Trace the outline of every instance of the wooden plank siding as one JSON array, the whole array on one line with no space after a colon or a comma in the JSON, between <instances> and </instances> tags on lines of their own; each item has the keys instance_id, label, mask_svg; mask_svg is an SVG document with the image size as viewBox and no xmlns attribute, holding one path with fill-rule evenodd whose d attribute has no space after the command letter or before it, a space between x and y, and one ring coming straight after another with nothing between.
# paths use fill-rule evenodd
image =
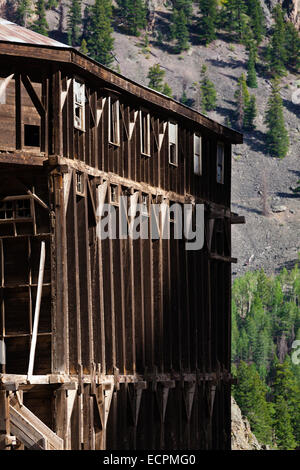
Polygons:
<instances>
[{"instance_id":1,"label":"wooden plank siding","mask_svg":"<svg viewBox=\"0 0 300 470\"><path fill-rule=\"evenodd\" d=\"M0 47L0 81L12 75L0 105L0 339L5 341L7 357L0 379L5 384L5 377L26 377L33 322L41 241L46 240L46 262L34 375L44 376L36 386L19 379L25 405L62 438L66 449L225 449L230 447L230 409L231 261L231 219L238 216L231 213L231 146L242 141L241 135L174 101L108 70L74 50L1 42ZM202 250L186 251L186 240L174 238L175 224L170 220L171 239L144 239L120 238L119 214L122 196L127 198L126 210L133 199L140 204L147 197L148 216L142 219L149 230L152 218L151 205L163 203L182 205L200 203L205 204L205 240ZM117 215L117 239L99 237L100 221L108 215L100 213L101 203L112 203ZM150 155L142 153L140 111L149 113ZM169 162L169 121L178 124L177 165ZM202 173L197 176L194 171L194 133L202 137ZM119 103L119 138L109 130L111 99ZM217 183L217 144L224 145L223 183ZM82 86L83 100L79 111L80 125L74 119L74 92L78 93L78 83ZM16 201L29 201L30 207L22 219ZM1 407L7 410L7 396L3 393ZM112 202L112 186L118 198Z\"/></svg>"}]
</instances>

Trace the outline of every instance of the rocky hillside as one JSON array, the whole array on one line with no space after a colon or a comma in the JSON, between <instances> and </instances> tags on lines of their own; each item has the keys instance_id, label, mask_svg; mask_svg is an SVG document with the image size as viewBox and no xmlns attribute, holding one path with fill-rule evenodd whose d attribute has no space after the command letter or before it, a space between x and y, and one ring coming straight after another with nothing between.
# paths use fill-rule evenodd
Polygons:
<instances>
[{"instance_id":1,"label":"rocky hillside","mask_svg":"<svg viewBox=\"0 0 300 470\"><path fill-rule=\"evenodd\" d=\"M243 417L240 409L233 397L232 396L231 403L231 443L232 450L263 450L262 444L260 445L255 436L251 431L250 425L248 420Z\"/></svg>"},{"instance_id":2,"label":"rocky hillside","mask_svg":"<svg viewBox=\"0 0 300 470\"><path fill-rule=\"evenodd\" d=\"M233 226L233 254L239 261L233 268L234 275L240 274L248 270L263 267L269 274L285 266L290 267L296 262L300 248L300 210L299 199L291 190L300 178L300 126L299 113L300 105L293 103L292 97L300 77L290 74L283 79L281 92L285 107L285 116L290 138L290 151L287 157L281 160L268 156L265 151L265 136L266 130L264 119L268 96L270 92L270 84L263 74L263 63L258 64L258 88L250 91L256 95L258 107L257 127L254 132L245 133L245 143L233 149L232 197L232 210L246 216L247 226ZM193 107L197 107L197 96L193 83L199 81L202 64L207 64L210 79L214 82L218 93L218 105L215 112L210 113L211 117L224 124L226 118L231 119L234 106L234 95L238 78L242 72L246 72L247 54L244 46L231 43L229 38L225 33L207 47L197 45L196 36L191 35L192 43L188 52L174 55L166 40L164 47L159 46L154 35L149 33L150 47L148 51L143 48L142 39L120 33L120 24L115 24L115 67L124 75L142 84L148 85L147 75L150 66L159 62L166 72L166 80L172 89L175 99L179 100L184 90L190 100L194 101ZM147 0L151 11L151 26L165 35L168 30L171 12L169 0ZM67 1L61 1L58 10L47 12L51 35L62 41L66 41L66 29ZM271 9L278 1L283 4L290 19L299 27L299 0L260 0L263 6L268 27L272 24ZM269 208L269 216L262 215L262 199L266 195ZM87 4L92 4L93 0L83 0L82 5L83 11ZM259 52L263 53L264 44Z\"/></svg>"}]
</instances>

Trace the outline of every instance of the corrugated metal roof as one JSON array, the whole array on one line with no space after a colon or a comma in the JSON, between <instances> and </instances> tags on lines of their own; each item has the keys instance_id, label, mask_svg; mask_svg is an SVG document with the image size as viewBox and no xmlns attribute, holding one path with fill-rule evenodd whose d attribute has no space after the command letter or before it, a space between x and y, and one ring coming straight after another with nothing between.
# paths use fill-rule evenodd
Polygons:
<instances>
[{"instance_id":1,"label":"corrugated metal roof","mask_svg":"<svg viewBox=\"0 0 300 470\"><path fill-rule=\"evenodd\" d=\"M8 21L6 19L0 18L0 41L11 42L16 42L26 44L31 44L48 46L60 48L66 48L70 46L59 42L55 40L30 30Z\"/></svg>"}]
</instances>

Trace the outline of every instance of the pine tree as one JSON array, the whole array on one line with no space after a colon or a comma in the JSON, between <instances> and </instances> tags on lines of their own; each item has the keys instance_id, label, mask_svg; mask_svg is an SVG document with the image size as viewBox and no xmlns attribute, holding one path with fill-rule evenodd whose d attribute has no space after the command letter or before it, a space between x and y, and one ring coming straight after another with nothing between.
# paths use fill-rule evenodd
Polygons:
<instances>
[{"instance_id":1,"label":"pine tree","mask_svg":"<svg viewBox=\"0 0 300 470\"><path fill-rule=\"evenodd\" d=\"M53 9L57 7L59 2L57 1L59 0L48 0L47 2L46 9L48 10Z\"/></svg>"},{"instance_id":2,"label":"pine tree","mask_svg":"<svg viewBox=\"0 0 300 470\"><path fill-rule=\"evenodd\" d=\"M237 369L238 386L234 386L234 396L242 412L249 420L252 429L258 440L267 444L271 444L272 440L272 422L271 411L266 400L267 389L258 374L254 365L248 365L242 361Z\"/></svg>"},{"instance_id":3,"label":"pine tree","mask_svg":"<svg viewBox=\"0 0 300 470\"><path fill-rule=\"evenodd\" d=\"M193 12L193 0L172 0L173 9L178 11L180 10L184 10L185 16L187 20L188 24L190 22Z\"/></svg>"},{"instance_id":4,"label":"pine tree","mask_svg":"<svg viewBox=\"0 0 300 470\"><path fill-rule=\"evenodd\" d=\"M244 120L243 125L244 129L249 130L254 130L256 126L255 127L255 122L254 122L257 115L256 100L255 96L251 94L250 100L248 104L245 108L244 115Z\"/></svg>"},{"instance_id":5,"label":"pine tree","mask_svg":"<svg viewBox=\"0 0 300 470\"><path fill-rule=\"evenodd\" d=\"M119 14L126 27L128 33L135 36L139 36L141 30L145 29L146 25L146 19L147 9L144 0L118 0Z\"/></svg>"},{"instance_id":6,"label":"pine tree","mask_svg":"<svg viewBox=\"0 0 300 470\"><path fill-rule=\"evenodd\" d=\"M272 91L268 103L266 115L265 122L268 128L267 137L267 147L269 154L275 157L284 158L288 152L289 146L289 139L287 130L285 126L283 111L283 106L282 99L280 95L279 82L277 79L272 82Z\"/></svg>"},{"instance_id":7,"label":"pine tree","mask_svg":"<svg viewBox=\"0 0 300 470\"><path fill-rule=\"evenodd\" d=\"M217 100L217 95L214 84L210 81L207 75L207 67L203 65L202 70L202 79L200 83L201 95L201 109L203 113L206 113L215 109Z\"/></svg>"},{"instance_id":8,"label":"pine tree","mask_svg":"<svg viewBox=\"0 0 300 470\"><path fill-rule=\"evenodd\" d=\"M236 116L236 122L239 129L242 129L244 125L245 113L245 109L246 109L248 105L250 100L250 96L248 91L245 74L243 73L238 80L238 84L237 89L235 93L236 105L235 118Z\"/></svg>"},{"instance_id":9,"label":"pine tree","mask_svg":"<svg viewBox=\"0 0 300 470\"><path fill-rule=\"evenodd\" d=\"M278 362L276 368L276 374L274 379L273 390L276 414L275 427L275 431L278 444L280 449L292 449L296 447L295 436L299 428L300 410L300 390L292 370L290 358L287 356L285 360L282 364Z\"/></svg>"},{"instance_id":10,"label":"pine tree","mask_svg":"<svg viewBox=\"0 0 300 470\"><path fill-rule=\"evenodd\" d=\"M216 37L217 10L217 4L218 6L217 0L199 0L199 10L202 16L199 20L199 29L200 39L204 41L206 45L213 41Z\"/></svg>"},{"instance_id":11,"label":"pine tree","mask_svg":"<svg viewBox=\"0 0 300 470\"><path fill-rule=\"evenodd\" d=\"M253 37L258 44L260 44L265 34L264 15L263 10L261 4L259 0L247 0L246 5L247 3L247 13L250 18L250 25L253 33Z\"/></svg>"},{"instance_id":12,"label":"pine tree","mask_svg":"<svg viewBox=\"0 0 300 470\"><path fill-rule=\"evenodd\" d=\"M246 22L245 15L247 8L244 0L225 0L223 4L223 11L221 15L222 22L227 30L236 34L238 39L241 40L246 26Z\"/></svg>"},{"instance_id":13,"label":"pine tree","mask_svg":"<svg viewBox=\"0 0 300 470\"><path fill-rule=\"evenodd\" d=\"M255 45L253 43L250 45L249 54L248 64L247 71L247 85L251 88L257 88L258 84L257 85L256 67L255 69L256 61L256 57L257 53Z\"/></svg>"},{"instance_id":14,"label":"pine tree","mask_svg":"<svg viewBox=\"0 0 300 470\"><path fill-rule=\"evenodd\" d=\"M294 438L293 431L291 423L291 417L289 413L288 406L286 402L282 396L279 396L276 402L274 407L275 411L274 423L275 431L275 437L277 445L279 450L293 450L296 446L296 442Z\"/></svg>"},{"instance_id":15,"label":"pine tree","mask_svg":"<svg viewBox=\"0 0 300 470\"><path fill-rule=\"evenodd\" d=\"M179 10L174 10L172 16L171 32L172 36L176 41L176 45L174 49L177 54L189 48L189 34L187 24L187 19L185 13L183 9Z\"/></svg>"},{"instance_id":16,"label":"pine tree","mask_svg":"<svg viewBox=\"0 0 300 470\"><path fill-rule=\"evenodd\" d=\"M289 20L286 25L285 32L285 41L286 61L286 65L294 67L297 71L300 67L300 38L299 33L293 24Z\"/></svg>"},{"instance_id":17,"label":"pine tree","mask_svg":"<svg viewBox=\"0 0 300 470\"><path fill-rule=\"evenodd\" d=\"M83 37L80 48L80 52L86 55L88 55L88 51L87 44L86 40Z\"/></svg>"},{"instance_id":18,"label":"pine tree","mask_svg":"<svg viewBox=\"0 0 300 470\"><path fill-rule=\"evenodd\" d=\"M78 46L80 42L80 30L82 21L81 20L81 0L71 0L71 3L69 7L68 16L68 39L69 45L74 46Z\"/></svg>"},{"instance_id":19,"label":"pine tree","mask_svg":"<svg viewBox=\"0 0 300 470\"><path fill-rule=\"evenodd\" d=\"M166 95L171 97L172 95L172 91L168 84L164 83L165 71L161 68L159 64L156 64L149 68L147 79L148 77L149 81L148 86L153 89Z\"/></svg>"},{"instance_id":20,"label":"pine tree","mask_svg":"<svg viewBox=\"0 0 300 470\"><path fill-rule=\"evenodd\" d=\"M28 19L30 16L32 12L31 7L31 0L18 0L15 17L15 22L21 26L22 26L26 27L27 25Z\"/></svg>"},{"instance_id":21,"label":"pine tree","mask_svg":"<svg viewBox=\"0 0 300 470\"><path fill-rule=\"evenodd\" d=\"M35 11L36 16L37 14L37 19L36 19L31 27L32 30L43 35L48 36L48 31L49 27L46 18L45 0L38 0L36 4Z\"/></svg>"},{"instance_id":22,"label":"pine tree","mask_svg":"<svg viewBox=\"0 0 300 470\"><path fill-rule=\"evenodd\" d=\"M270 43L270 47L268 49L267 56L270 70L273 76L280 76L284 75L286 70L285 66L287 59L287 55L285 45L285 25L283 13L281 6L278 4L273 10L273 16L275 23Z\"/></svg>"},{"instance_id":23,"label":"pine tree","mask_svg":"<svg viewBox=\"0 0 300 470\"><path fill-rule=\"evenodd\" d=\"M113 31L111 26L112 10L112 5L111 0L96 0L94 5L89 10L90 15L88 20L87 35L87 44L90 57L98 61L104 65L109 66L111 65L114 59L112 53L114 40L112 36Z\"/></svg>"}]
</instances>

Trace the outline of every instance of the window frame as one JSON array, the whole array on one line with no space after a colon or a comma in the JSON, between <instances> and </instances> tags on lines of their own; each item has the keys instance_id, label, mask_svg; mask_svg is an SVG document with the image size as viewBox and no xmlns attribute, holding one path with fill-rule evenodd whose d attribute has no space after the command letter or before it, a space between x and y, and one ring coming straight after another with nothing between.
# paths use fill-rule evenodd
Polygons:
<instances>
[{"instance_id":1,"label":"window frame","mask_svg":"<svg viewBox=\"0 0 300 470\"><path fill-rule=\"evenodd\" d=\"M119 188L120 188L118 184L112 183L110 183L109 188L109 203L116 206L119 206L120 196L120 192ZM113 200L112 195L112 188L116 189L116 200Z\"/></svg>"},{"instance_id":2,"label":"window frame","mask_svg":"<svg viewBox=\"0 0 300 470\"><path fill-rule=\"evenodd\" d=\"M12 197L5 198L5 200L0 201L4 206L10 203L12 208L0 208L0 213L5 213L8 211L12 211L12 217L4 218L0 218L0 224L5 223L9 223L28 222L33 221L34 215L33 217L33 213L32 198L29 196L25 196L16 198ZM28 207L19 208L17 207L18 203L23 202L28 201ZM18 215L18 211L22 211L21 210L26 211L30 211L28 216L21 215L23 216Z\"/></svg>"},{"instance_id":3,"label":"window frame","mask_svg":"<svg viewBox=\"0 0 300 470\"><path fill-rule=\"evenodd\" d=\"M193 137L193 168L194 174L198 176L202 176L203 172L203 160L202 162L203 156L203 141L202 134L199 132L194 132ZM196 138L199 138L200 140L200 153L199 156L196 152ZM198 157L198 162L199 170L200 171L196 172L196 167L195 163L196 157Z\"/></svg>"},{"instance_id":4,"label":"window frame","mask_svg":"<svg viewBox=\"0 0 300 470\"><path fill-rule=\"evenodd\" d=\"M168 122L168 154L169 164L176 167L178 166L178 123L174 121L170 120ZM170 137L170 129L171 125L174 125L176 129L176 142L171 142ZM171 160L171 145L175 145L175 160L177 161L173 162Z\"/></svg>"},{"instance_id":5,"label":"window frame","mask_svg":"<svg viewBox=\"0 0 300 470\"><path fill-rule=\"evenodd\" d=\"M224 163L225 165L225 146L223 142L218 141L217 144L216 166L216 180L218 184L224 184L224 180L225 168ZM219 164L219 148L221 148L223 149L222 156L222 162L221 167L222 171L221 174L221 178L219 178L218 169L220 165Z\"/></svg>"},{"instance_id":6,"label":"window frame","mask_svg":"<svg viewBox=\"0 0 300 470\"><path fill-rule=\"evenodd\" d=\"M108 96L108 138L109 144L116 146L120 146L120 100L117 98L110 96ZM112 122L112 116L113 106L116 105L117 103L117 115L116 119L117 123L117 139L116 141L112 140L116 137L111 135L112 131L111 120Z\"/></svg>"},{"instance_id":7,"label":"window frame","mask_svg":"<svg viewBox=\"0 0 300 470\"><path fill-rule=\"evenodd\" d=\"M73 80L73 113L74 121L73 119L74 127L74 128L83 132L87 131L86 130L85 125L85 90L86 90L84 81L83 81L76 77L74 77ZM74 84L79 84L82 89L82 100L80 101L76 100L76 85ZM78 124L76 121L76 109L80 109L81 120L80 118L81 124Z\"/></svg>"},{"instance_id":8,"label":"window frame","mask_svg":"<svg viewBox=\"0 0 300 470\"><path fill-rule=\"evenodd\" d=\"M140 147L141 155L149 157L151 156L151 127L150 114L147 110L140 109ZM145 135L144 130L144 119L147 119L146 128L147 126L146 136ZM147 140L146 145L147 148L145 150L145 140L144 142L145 137L146 137Z\"/></svg>"},{"instance_id":9,"label":"window frame","mask_svg":"<svg viewBox=\"0 0 300 470\"><path fill-rule=\"evenodd\" d=\"M84 173L79 171L76 171L76 194L82 197L86 196L85 187L84 177ZM79 188L79 185L82 186L83 191L82 192ZM78 178L79 176L81 179L81 181L79 183Z\"/></svg>"}]
</instances>

